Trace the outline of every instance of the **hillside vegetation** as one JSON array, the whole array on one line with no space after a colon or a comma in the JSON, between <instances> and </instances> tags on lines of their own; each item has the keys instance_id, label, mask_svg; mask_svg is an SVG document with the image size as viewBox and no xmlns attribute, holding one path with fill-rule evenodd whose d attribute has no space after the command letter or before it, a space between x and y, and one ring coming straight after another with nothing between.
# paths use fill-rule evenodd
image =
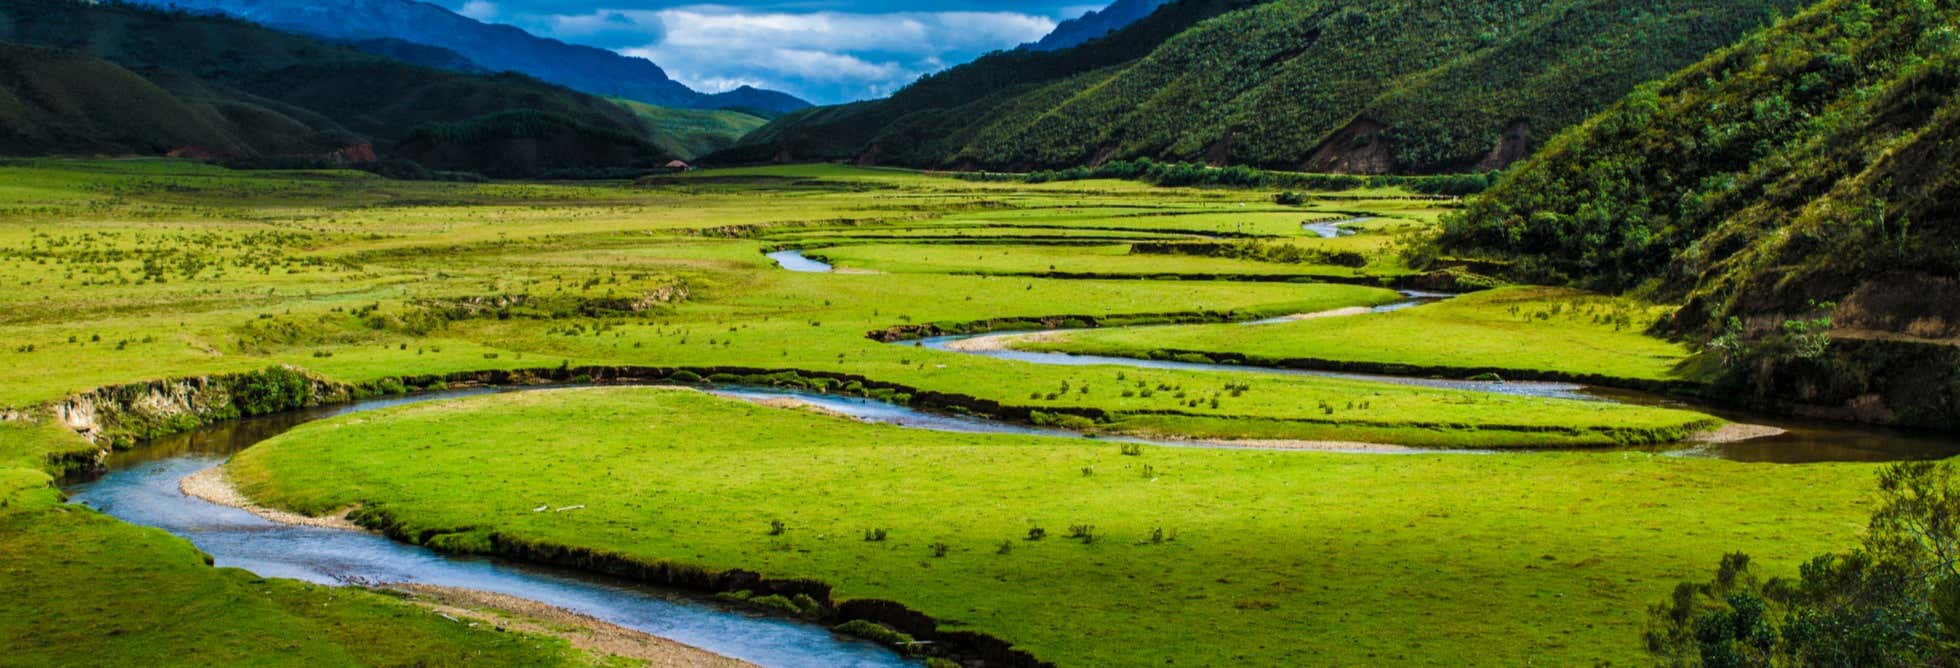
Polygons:
<instances>
[{"instance_id":1,"label":"hillside vegetation","mask_svg":"<svg viewBox=\"0 0 1960 668\"><path fill-rule=\"evenodd\" d=\"M922 81L887 100L807 111L786 117L751 136L729 159L838 158L917 166L1027 170L1145 157L1297 170L1374 173L1447 171L1497 168L1525 155L1546 137L1587 117L1640 84L1695 61L1799 4L1791 0L1671 1L1633 4L1595 0L1525 3L1491 0L1442 4L1402 0L1354 3L1313 0L1237 1L1189 0L1172 4L1107 38L1065 51L997 53Z\"/></svg>"},{"instance_id":2,"label":"hillside vegetation","mask_svg":"<svg viewBox=\"0 0 1960 668\"><path fill-rule=\"evenodd\" d=\"M1511 271L1522 278L1642 292L1684 304L1672 327L1710 339L1760 393L1845 406L1860 417L1923 424L1949 424L1960 410L1949 345L1960 335L1960 233L1953 223L1960 185L1954 166L1960 155L1960 59L1960 3L1832 0L1798 15L1656 85L1648 86L1554 143L1449 222L1444 251L1517 260ZM1831 336L1857 344L1825 355Z\"/></svg>"},{"instance_id":3,"label":"hillside vegetation","mask_svg":"<svg viewBox=\"0 0 1960 668\"><path fill-rule=\"evenodd\" d=\"M163 153L239 158L282 156L361 158L370 145L384 156L414 160L429 167L510 176L656 163L666 159L638 115L612 102L515 75L479 76L411 65L234 20L164 12L117 4L95 5L58 0L23 0L0 7L0 42L16 43L0 55L0 81L6 82L3 112L9 120L5 148L10 154ZM472 133L470 142L430 141L445 124L467 124L501 134ZM529 116L532 124L491 123L515 114ZM25 45L60 48L61 54Z\"/></svg>"},{"instance_id":4,"label":"hillside vegetation","mask_svg":"<svg viewBox=\"0 0 1960 668\"><path fill-rule=\"evenodd\" d=\"M728 109L703 110L665 108L624 99L615 101L633 112L655 144L666 154L685 160L690 160L734 145L744 136L767 123L766 119L744 111Z\"/></svg>"}]
</instances>

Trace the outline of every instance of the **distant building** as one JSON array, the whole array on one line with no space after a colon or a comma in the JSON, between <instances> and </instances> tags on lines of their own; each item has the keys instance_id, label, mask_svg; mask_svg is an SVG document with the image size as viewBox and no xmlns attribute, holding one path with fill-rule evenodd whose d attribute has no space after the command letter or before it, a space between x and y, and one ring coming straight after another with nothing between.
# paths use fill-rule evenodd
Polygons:
<instances>
[{"instance_id":1,"label":"distant building","mask_svg":"<svg viewBox=\"0 0 1960 668\"><path fill-rule=\"evenodd\" d=\"M677 171L693 171L694 167L683 161L677 159L665 164L665 168Z\"/></svg>"}]
</instances>

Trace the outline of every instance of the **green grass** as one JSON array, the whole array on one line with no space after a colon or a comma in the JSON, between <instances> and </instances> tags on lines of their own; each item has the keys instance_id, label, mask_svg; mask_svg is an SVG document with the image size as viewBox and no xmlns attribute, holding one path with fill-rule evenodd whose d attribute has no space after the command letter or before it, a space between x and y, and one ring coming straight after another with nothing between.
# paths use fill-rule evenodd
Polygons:
<instances>
[{"instance_id":1,"label":"green grass","mask_svg":"<svg viewBox=\"0 0 1960 668\"><path fill-rule=\"evenodd\" d=\"M38 416L47 403L104 386L288 365L340 382L503 369L556 369L562 365L738 367L840 374L1029 411L1102 413L1094 429L1177 438L1363 441L1450 448L1596 446L1672 442L1715 421L1697 412L1471 393L1307 377L1035 365L872 340L892 328L971 329L977 323L1162 322L1167 316L1239 320L1393 302L1392 290L1356 285L1211 281L1065 280L962 274L961 254L990 256L988 271L1100 268L1298 270L1292 265L1200 257L1118 255L1130 243L1170 240L1296 244L1308 249L1380 254L1431 229L1435 203L1363 198L1275 211L1265 191L1152 187L1128 182L978 183L916 172L821 165L699 172L643 183L404 183L341 171L239 172L172 160L29 160L0 165L0 405L29 419L0 423L0 542L26 596L9 598L0 637L30 662L126 623L105 661L125 664L208 646L213 663L280 662L250 645L266 637L297 638L296 663L336 663L347 649L375 644L378 661L409 664L497 646L472 636L445 636L399 606L361 592L317 590L204 568L186 543L57 503L48 486L51 461L93 447ZM1281 453L1154 449L1145 457L1186 500L1226 494L1173 512L1161 503L1121 510L1136 460L1087 442L1064 444L905 432L660 395L634 415L698 408L736 443L720 451L666 450L679 458L616 459L611 445L558 453L590 466L663 466L693 473L662 493L694 502L717 486L745 489L714 523L586 526L606 541L652 527L702 543L630 546L634 553L834 579L851 595L884 595L1033 646L1047 658L1121 663L1236 632L1252 638L1328 629L1301 647L1327 650L1341 633L1361 636L1361 651L1449 654L1395 647L1393 627L1314 615L1306 598L1268 610L1252 580L1191 570L1229 557L1287 581L1316 582L1340 575L1263 557L1254 543L1304 544L1298 530L1246 510L1285 502L1322 526L1340 522L1338 495L1382 493L1367 512L1399 514L1385 481L1409 475L1415 488L1509 504L1519 488L1600 496L1615 474L1691 479L1694 491L1729 485L1766 499L1825 482L1833 467L1801 468L1787 489L1752 469L1626 454L1352 459ZM1083 518L1132 543L1158 512L1185 537L1166 548L1183 568L1161 588L1139 588L1135 555L1096 566L1055 539L1014 551L1095 586L1053 597L1038 569L960 570L1036 518L1060 534L1073 519L1049 514L1049 477L1088 485L1109 519ZM846 500L914 498L918 519L877 503L823 522L885 522L906 536L852 575L836 552L813 562L748 539L759 514L827 507L820 494ZM1193 596L1202 622L1101 623L1090 642L1053 601L1183 601ZM777 269L762 251L801 241L898 263L913 252L916 273L802 274ZM1299 233L1298 221L1373 214L1365 235L1320 241ZM1563 657L1628 655L1601 639L1582 652L1537 640L1475 650L1494 658L1541 650ZM247 602L194 628L164 615L203 599ZM1674 576L1729 546L1701 539L1668 548ZM1780 544L1757 535L1736 546L1767 555L1817 552L1821 533ZM352 469L341 486L308 490L319 503L379 489ZM771 443L808 428L836 447L772 449ZM552 419L524 426L570 437L602 422ZM697 467L744 453L767 467L708 473ZM940 540L958 547L944 562L901 551ZM506 654L489 663L540 663L564 658L549 644L536 656ZM1389 568L1356 583L1416 582L1417 572ZM1449 582L1438 611L1460 614L1468 594ZM1281 657L1283 643L1247 640L1247 657ZM1649 481L1625 498L1660 504L1664 483ZM1034 237L1097 238L1089 247L1033 244ZM1475 549L1476 563L1510 565L1516 554ZM1234 523L1209 526L1198 513L1223 508ZM985 509L970 525L948 509L954 504ZM1547 337L1590 335L1559 320ZM1582 534L1544 552L1579 554ZM1462 637L1519 630L1509 619ZM438 487L494 479L467 471ZM110 597L141 612L105 616ZM359 456L335 466L381 465L389 458ZM1478 519L1512 530L1492 505ZM1492 535L1478 524L1464 524L1465 541ZM544 495L546 481L503 484ZM1609 577L1650 577L1650 563ZM1641 341L1599 338L1637 352ZM1488 564L1451 578L1490 575ZM1008 248L955 241L1015 241ZM789 518L807 528L820 514Z\"/></svg>"},{"instance_id":2,"label":"green grass","mask_svg":"<svg viewBox=\"0 0 1960 668\"><path fill-rule=\"evenodd\" d=\"M678 159L690 160L733 145L743 136L767 123L766 119L737 111L681 109L662 107L625 99L611 98L613 102L630 110L639 118L649 139Z\"/></svg>"},{"instance_id":3,"label":"green grass","mask_svg":"<svg viewBox=\"0 0 1960 668\"><path fill-rule=\"evenodd\" d=\"M829 581L841 597L890 598L965 628L996 634L1061 665L1522 664L1638 663L1640 616L1678 581L1702 572L1724 551L1745 550L1776 572L1792 571L1801 558L1849 541L1861 525L1874 468L1859 465L1765 466L1628 453L1485 456L1374 456L1150 447L1131 457L1111 443L908 431L668 389L550 390L420 405L311 424L239 455L229 468L255 499L314 514L357 503L380 509L411 532L463 532L452 543L483 546L488 535L617 551L626 555ZM1064 537L1076 524L1095 525L1093 545ZM575 513L533 513L538 504L587 506ZM890 530L886 543L861 540L874 527ZM1032 527L1046 528L1047 540L1025 540ZM782 536L768 535L772 519L788 526ZM951 546L945 558L932 556L933 542Z\"/></svg>"},{"instance_id":4,"label":"green grass","mask_svg":"<svg viewBox=\"0 0 1960 668\"><path fill-rule=\"evenodd\" d=\"M1123 397L1122 369L1040 367L877 343L867 333L897 326L935 324L950 328L988 319L1205 313L1239 319L1384 303L1396 298L1387 290L1343 285L1053 280L931 274L809 275L777 270L760 252L773 243L744 238L791 230L870 233L891 226L974 226L975 200L1001 202L982 210L1044 226L1083 229L1188 218L1223 228L1257 192L1136 189L1120 196L977 184L911 172L808 166L686 174L665 185L406 184L329 172L239 173L167 162L85 163L47 161L0 169L45 188L21 193L22 214L0 218L0 283L16 288L0 297L8 346L0 346L0 405L27 406L105 385L291 364L349 383L405 375L582 364L736 366L842 373L1041 410L1068 407L1108 411L1106 428L1204 438L1384 439L1448 447L1595 445L1676 440L1709 419L1685 412L1509 398L1306 378L1261 379L1251 391L1210 404L1236 376L1223 373L1153 372L1150 382L1180 389ZM1083 268L1286 271L1290 265L1198 257L1108 255L1108 248L1015 247L989 255L987 247L918 248L927 258L976 253L996 258L1002 269L1040 270L1069 261ZM117 197L75 201L101 191ZM920 264L921 271L961 270Z\"/></svg>"},{"instance_id":5,"label":"green grass","mask_svg":"<svg viewBox=\"0 0 1960 668\"><path fill-rule=\"evenodd\" d=\"M1322 318L1254 327L1231 326L1182 326L1079 332L1056 339L1022 344L1025 349L1088 354L1145 357L1157 351L1229 352L1263 360L1319 360L1437 368L1516 370L1522 372L1644 381L1692 380L1687 346L1645 333L1667 309L1633 301L1562 289L1510 288L1462 296L1452 300L1389 313Z\"/></svg>"},{"instance_id":6,"label":"green grass","mask_svg":"<svg viewBox=\"0 0 1960 668\"><path fill-rule=\"evenodd\" d=\"M6 583L0 601L0 650L14 666L96 665L101 666L220 665L315 666L396 665L589 665L595 661L559 640L466 626L385 595L356 588L332 588L256 576L241 570L211 568L191 544L156 530L131 526L86 508L64 504L37 467L34 452L74 449L81 440L50 426L0 422L0 559L0 580Z\"/></svg>"},{"instance_id":7,"label":"green grass","mask_svg":"<svg viewBox=\"0 0 1960 668\"><path fill-rule=\"evenodd\" d=\"M1158 276L1201 275L1278 276L1352 278L1364 275L1356 268L1328 265L1271 263L1223 258L1132 254L1129 245L1095 246L992 245L970 247L895 245L858 245L827 248L815 252L842 267L899 273L935 273L1028 274L1061 273Z\"/></svg>"}]
</instances>

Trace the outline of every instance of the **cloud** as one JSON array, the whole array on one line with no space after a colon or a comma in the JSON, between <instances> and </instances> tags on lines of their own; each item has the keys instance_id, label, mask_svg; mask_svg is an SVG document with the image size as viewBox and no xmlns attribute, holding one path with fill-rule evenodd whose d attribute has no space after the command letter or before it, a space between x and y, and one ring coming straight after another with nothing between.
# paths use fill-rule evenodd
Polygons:
<instances>
[{"instance_id":1,"label":"cloud","mask_svg":"<svg viewBox=\"0 0 1960 668\"><path fill-rule=\"evenodd\" d=\"M485 0L468 0L455 11L460 14L481 21L490 21L498 17L499 9L496 3Z\"/></svg>"},{"instance_id":2,"label":"cloud","mask_svg":"<svg viewBox=\"0 0 1960 668\"><path fill-rule=\"evenodd\" d=\"M884 96L921 76L990 51L1038 39L1057 25L1050 15L1007 11L873 12L825 11L762 11L722 5L691 5L664 9L594 9L585 12L531 15L516 20L520 25L555 38L607 48L653 60L681 82L709 93L747 85L785 90L823 103Z\"/></svg>"}]
</instances>

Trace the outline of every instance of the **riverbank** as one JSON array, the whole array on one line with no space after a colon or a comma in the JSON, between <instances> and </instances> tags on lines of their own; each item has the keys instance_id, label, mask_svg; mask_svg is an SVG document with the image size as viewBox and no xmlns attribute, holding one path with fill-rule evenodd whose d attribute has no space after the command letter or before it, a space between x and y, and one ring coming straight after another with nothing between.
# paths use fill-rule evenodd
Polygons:
<instances>
[{"instance_id":1,"label":"riverbank","mask_svg":"<svg viewBox=\"0 0 1960 668\"><path fill-rule=\"evenodd\" d=\"M468 619L471 626L487 625L499 631L511 631L559 638L582 650L607 659L640 662L652 666L683 668L755 668L756 664L733 659L558 608L511 596L456 588L397 583L380 585L382 589L408 594L408 600L450 618Z\"/></svg>"}]
</instances>

